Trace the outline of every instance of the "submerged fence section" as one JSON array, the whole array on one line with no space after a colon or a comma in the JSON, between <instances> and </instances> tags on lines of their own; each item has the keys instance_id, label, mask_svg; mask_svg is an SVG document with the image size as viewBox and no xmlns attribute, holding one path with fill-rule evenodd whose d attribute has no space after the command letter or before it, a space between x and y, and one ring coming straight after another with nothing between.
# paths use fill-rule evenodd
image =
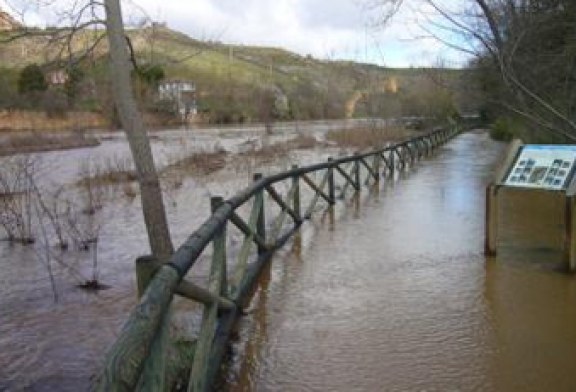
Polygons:
<instances>
[{"instance_id":1,"label":"submerged fence section","mask_svg":"<svg viewBox=\"0 0 576 392\"><path fill-rule=\"evenodd\" d=\"M168 371L169 363L175 361L189 362L179 364L187 373L188 391L203 391L210 390L223 358L233 326L247 301L262 268L276 250L288 240L306 219L319 209L331 206L348 194L359 192L363 186L376 184L383 178L394 178L396 172L403 171L431 153L458 133L458 128L436 130L436 131L376 150L304 167L295 166L289 171L265 177L255 173L253 184L228 200L216 196L211 199L212 215L186 241L175 253L167 263L161 263L150 256L137 259L138 290L141 297L139 304L133 309L118 338L107 355L104 372L99 379L97 389L101 391L156 391L171 390L175 371ZM203 307L200 328L195 341L187 347L188 354L183 360L170 354L170 339L171 304L175 295L200 303ZM211 263L209 268L206 288L194 283L186 276L210 243L212 243ZM229 239L232 229L241 234L237 249L231 253Z\"/></svg>"}]
</instances>

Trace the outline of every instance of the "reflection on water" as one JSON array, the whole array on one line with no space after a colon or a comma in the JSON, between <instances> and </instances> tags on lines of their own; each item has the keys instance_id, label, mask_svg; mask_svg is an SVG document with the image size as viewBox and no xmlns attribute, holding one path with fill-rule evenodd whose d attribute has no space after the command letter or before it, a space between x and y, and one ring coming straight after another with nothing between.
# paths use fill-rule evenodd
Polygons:
<instances>
[{"instance_id":1,"label":"reflection on water","mask_svg":"<svg viewBox=\"0 0 576 392\"><path fill-rule=\"evenodd\" d=\"M562 242L561 213L551 195L538 195L529 203L523 203L513 194L505 195L502 205L500 255L487 261L483 255L484 215L484 189L506 146L490 141L484 133L470 133L459 137L401 181L383 186L380 192L360 196L346 209L337 209L332 217L325 215L306 225L291 249L277 256L253 301L250 314L241 321L228 370L225 375L226 389L232 391L434 391L457 390L520 391L576 391L576 284L573 277L558 271L559 251Z\"/></svg>"}]
</instances>

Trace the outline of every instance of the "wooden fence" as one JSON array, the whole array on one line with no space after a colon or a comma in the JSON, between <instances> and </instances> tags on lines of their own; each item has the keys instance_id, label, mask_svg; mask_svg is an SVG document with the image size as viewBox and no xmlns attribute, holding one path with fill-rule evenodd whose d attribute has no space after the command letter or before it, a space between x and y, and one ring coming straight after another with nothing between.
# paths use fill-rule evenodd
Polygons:
<instances>
[{"instance_id":1,"label":"wooden fence","mask_svg":"<svg viewBox=\"0 0 576 392\"><path fill-rule=\"evenodd\" d=\"M406 169L457 134L458 128L438 130L380 149L304 167L294 167L289 171L265 177L255 174L253 184L228 200L217 197L211 198L212 215L195 231L175 253L168 262L163 264L151 257L140 257L136 263L140 301L132 311L119 336L107 355L104 370L98 381L97 391L159 391L168 390L166 370L168 360L169 332L171 316L170 306L175 294L203 304L203 314L199 332L193 348L193 357L188 383L188 391L203 391L210 390L223 358L233 326L247 301L263 266L270 260L271 255L289 239L305 220L310 218L319 206L331 206L345 197L349 190L359 192L364 185L378 183L381 178L394 178L395 173ZM210 242L213 248L207 287L202 287L185 278ZM235 268L230 268L232 262L227 255L227 231L232 225L242 233L243 241L233 260ZM265 208L265 200L277 207L275 217L269 220L271 208ZM249 207L251 202L250 216L243 218L237 211L242 207ZM282 196L281 184L288 189ZM302 198L306 187L308 199Z\"/></svg>"}]
</instances>

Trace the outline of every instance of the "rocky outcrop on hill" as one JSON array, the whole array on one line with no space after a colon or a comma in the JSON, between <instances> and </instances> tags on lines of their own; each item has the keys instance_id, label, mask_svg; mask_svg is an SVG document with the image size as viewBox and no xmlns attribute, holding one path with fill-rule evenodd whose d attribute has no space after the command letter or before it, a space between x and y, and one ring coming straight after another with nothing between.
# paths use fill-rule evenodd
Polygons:
<instances>
[{"instance_id":1,"label":"rocky outcrop on hill","mask_svg":"<svg viewBox=\"0 0 576 392\"><path fill-rule=\"evenodd\" d=\"M17 21L9 14L1 9L0 10L0 31L9 31L17 29L22 27L22 25Z\"/></svg>"}]
</instances>

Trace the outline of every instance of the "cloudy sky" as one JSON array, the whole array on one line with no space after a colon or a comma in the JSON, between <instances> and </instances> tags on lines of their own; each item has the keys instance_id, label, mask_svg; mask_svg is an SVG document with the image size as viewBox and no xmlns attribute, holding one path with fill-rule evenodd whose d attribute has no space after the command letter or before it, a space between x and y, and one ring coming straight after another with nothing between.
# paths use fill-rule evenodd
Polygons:
<instances>
[{"instance_id":1,"label":"cloudy sky","mask_svg":"<svg viewBox=\"0 0 576 392\"><path fill-rule=\"evenodd\" d=\"M433 40L422 38L425 34L418 27L419 11L424 11L425 4L418 4L418 0L406 0L407 4L386 28L377 29L374 22L378 17L378 10L370 10L366 5L370 0L253 0L173 0L161 2L157 0L134 0L136 4L142 6L153 19L167 22L169 26L193 36L240 44L279 46L304 54L310 54L319 58L351 59L393 66L428 65L437 64L440 57L452 62L461 61L460 55L452 52Z\"/></svg>"},{"instance_id":2,"label":"cloudy sky","mask_svg":"<svg viewBox=\"0 0 576 392\"><path fill-rule=\"evenodd\" d=\"M418 66L435 65L442 61L446 64L456 66L463 61L462 56L452 51L430 38L425 38L423 31L418 28L418 21L422 22L422 12L428 12L419 0L405 0L405 5L386 28L376 28L374 21L378 19L378 10L366 7L367 3L374 0L167 0L130 0L134 5L125 4L124 12L126 20L136 20L143 14L136 9L141 9L154 20L168 23L169 27L186 33L195 38L221 41L227 43L282 47L304 55L309 54L321 59L348 59L390 66ZM39 11L29 5L27 15L28 21L39 23L48 18L46 10ZM16 2L19 0L0 0L0 5L4 1Z\"/></svg>"}]
</instances>

